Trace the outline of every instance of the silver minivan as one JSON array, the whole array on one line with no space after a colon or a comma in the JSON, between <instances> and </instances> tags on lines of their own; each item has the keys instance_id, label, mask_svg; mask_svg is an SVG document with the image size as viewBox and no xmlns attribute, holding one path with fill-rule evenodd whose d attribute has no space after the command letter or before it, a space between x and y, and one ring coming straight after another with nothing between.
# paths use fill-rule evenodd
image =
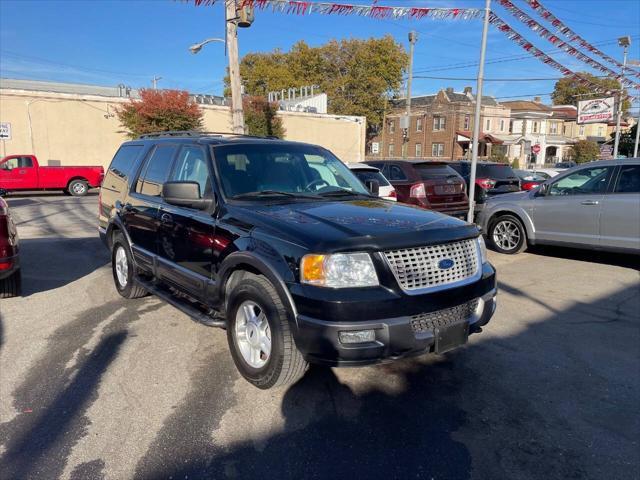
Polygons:
<instances>
[{"instance_id":1,"label":"silver minivan","mask_svg":"<svg viewBox=\"0 0 640 480\"><path fill-rule=\"evenodd\" d=\"M547 180L534 190L502 195L490 198L476 220L491 246L499 252L509 254L522 252L531 244L550 244L592 249L640 253L640 158L589 162L575 167Z\"/></svg>"}]
</instances>

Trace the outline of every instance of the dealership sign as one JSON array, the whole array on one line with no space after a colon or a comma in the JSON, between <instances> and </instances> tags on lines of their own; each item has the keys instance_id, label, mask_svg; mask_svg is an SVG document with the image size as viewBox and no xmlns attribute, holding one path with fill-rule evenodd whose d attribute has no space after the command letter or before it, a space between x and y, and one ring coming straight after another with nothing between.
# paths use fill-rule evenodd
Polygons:
<instances>
[{"instance_id":1,"label":"dealership sign","mask_svg":"<svg viewBox=\"0 0 640 480\"><path fill-rule=\"evenodd\" d=\"M587 100L578 102L578 115L577 122L578 124L599 123L607 123L613 120L614 116L614 106L615 102L613 97L608 98Z\"/></svg>"}]
</instances>

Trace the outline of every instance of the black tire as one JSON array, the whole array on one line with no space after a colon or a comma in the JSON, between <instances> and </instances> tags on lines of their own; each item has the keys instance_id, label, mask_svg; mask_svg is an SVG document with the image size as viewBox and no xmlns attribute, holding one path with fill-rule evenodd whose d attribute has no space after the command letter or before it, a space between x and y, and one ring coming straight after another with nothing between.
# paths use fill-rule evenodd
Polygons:
<instances>
[{"instance_id":1,"label":"black tire","mask_svg":"<svg viewBox=\"0 0 640 480\"><path fill-rule=\"evenodd\" d=\"M19 269L9 276L1 280L0 281L0 298L9 298L14 297L21 296L21 272Z\"/></svg>"},{"instance_id":2,"label":"black tire","mask_svg":"<svg viewBox=\"0 0 640 480\"><path fill-rule=\"evenodd\" d=\"M70 195L79 197L84 196L88 193L89 187L87 181L78 179L71 181L68 185L67 190Z\"/></svg>"},{"instance_id":3,"label":"black tire","mask_svg":"<svg viewBox=\"0 0 640 480\"><path fill-rule=\"evenodd\" d=\"M272 284L263 276L246 273L242 280L230 292L226 310L227 326L227 335L230 351L237 369L244 378L258 388L263 389L293 384L303 376L307 369L308 364L296 346L291 333L286 309ZM270 330L270 337L271 351L265 365L260 368L254 368L244 358L237 341L236 328L238 309L247 301L255 303L262 311L266 317Z\"/></svg>"},{"instance_id":4,"label":"black tire","mask_svg":"<svg viewBox=\"0 0 640 480\"><path fill-rule=\"evenodd\" d=\"M112 246L112 253L111 257L112 263L112 271L114 282L116 289L121 296L128 299L133 299L146 296L148 293L145 289L135 282L134 265L131 251L127 242L122 233L116 232L113 237ZM123 285L118 277L116 262L116 258L120 249L125 254L127 267L125 276L126 281Z\"/></svg>"},{"instance_id":5,"label":"black tire","mask_svg":"<svg viewBox=\"0 0 640 480\"><path fill-rule=\"evenodd\" d=\"M526 231L520 219L512 215L507 214L497 217L491 221L487 234L487 238L490 246L499 253L508 254L516 254L525 251L527 247L527 242Z\"/></svg>"}]
</instances>

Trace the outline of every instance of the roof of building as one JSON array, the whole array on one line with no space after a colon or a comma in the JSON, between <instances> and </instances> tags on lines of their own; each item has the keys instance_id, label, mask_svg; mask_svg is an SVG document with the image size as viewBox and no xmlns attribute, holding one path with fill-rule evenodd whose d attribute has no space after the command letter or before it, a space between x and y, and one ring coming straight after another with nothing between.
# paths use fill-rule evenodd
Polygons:
<instances>
[{"instance_id":1,"label":"roof of building","mask_svg":"<svg viewBox=\"0 0 640 480\"><path fill-rule=\"evenodd\" d=\"M552 107L552 118L567 120L576 120L577 116L577 107L570 105L559 105Z\"/></svg>"},{"instance_id":2,"label":"roof of building","mask_svg":"<svg viewBox=\"0 0 640 480\"><path fill-rule=\"evenodd\" d=\"M0 88L7 89L60 93L82 95L90 95L120 98L139 98L139 90L123 84L115 86L103 86L87 84L54 82L35 80L0 78ZM225 97L201 94L189 94L195 101L200 104L225 105Z\"/></svg>"},{"instance_id":3,"label":"roof of building","mask_svg":"<svg viewBox=\"0 0 640 480\"><path fill-rule=\"evenodd\" d=\"M451 89L441 89L438 93L443 92L451 102L462 103L466 103L470 105L475 103L476 96L471 93L459 92L452 91ZM411 96L411 107L427 107L431 105L438 94L429 94L431 95L415 96ZM481 104L485 106L501 106L494 97L488 96L483 96ZM406 98L391 100L391 106L395 108L404 108L406 105Z\"/></svg>"},{"instance_id":4,"label":"roof of building","mask_svg":"<svg viewBox=\"0 0 640 480\"><path fill-rule=\"evenodd\" d=\"M514 101L510 101L502 102L502 106L503 105L509 108L513 111L528 111L549 113L552 112L552 107L536 101L522 100L516 100Z\"/></svg>"}]
</instances>

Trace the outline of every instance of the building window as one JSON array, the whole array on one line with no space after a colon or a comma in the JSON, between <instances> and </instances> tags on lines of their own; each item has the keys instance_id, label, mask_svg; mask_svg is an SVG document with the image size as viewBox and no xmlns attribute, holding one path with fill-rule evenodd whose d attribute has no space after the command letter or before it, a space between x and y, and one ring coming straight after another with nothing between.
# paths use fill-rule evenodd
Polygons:
<instances>
[{"instance_id":1,"label":"building window","mask_svg":"<svg viewBox=\"0 0 640 480\"><path fill-rule=\"evenodd\" d=\"M505 129L505 121L506 120L502 119L500 121L500 130L502 133Z\"/></svg>"},{"instance_id":2,"label":"building window","mask_svg":"<svg viewBox=\"0 0 640 480\"><path fill-rule=\"evenodd\" d=\"M566 137L567 136L568 130L568 125L564 125L563 129L563 133Z\"/></svg>"},{"instance_id":3,"label":"building window","mask_svg":"<svg viewBox=\"0 0 640 480\"><path fill-rule=\"evenodd\" d=\"M465 131L470 129L470 115L465 115L464 120L464 125L463 130L465 130Z\"/></svg>"},{"instance_id":4,"label":"building window","mask_svg":"<svg viewBox=\"0 0 640 480\"><path fill-rule=\"evenodd\" d=\"M489 131L491 128L491 121L492 120L488 119L486 121L485 131Z\"/></svg>"},{"instance_id":5,"label":"building window","mask_svg":"<svg viewBox=\"0 0 640 480\"><path fill-rule=\"evenodd\" d=\"M389 133L391 134L395 133L395 122L394 120L390 120L389 123Z\"/></svg>"},{"instance_id":6,"label":"building window","mask_svg":"<svg viewBox=\"0 0 640 480\"><path fill-rule=\"evenodd\" d=\"M423 130L423 121L422 117L418 117L416 120L416 131L418 132L422 132Z\"/></svg>"},{"instance_id":7,"label":"building window","mask_svg":"<svg viewBox=\"0 0 640 480\"><path fill-rule=\"evenodd\" d=\"M389 145L389 156L392 157L394 156L394 144L392 143L390 144Z\"/></svg>"},{"instance_id":8,"label":"building window","mask_svg":"<svg viewBox=\"0 0 640 480\"><path fill-rule=\"evenodd\" d=\"M509 128L509 133L514 133L514 121L510 121Z\"/></svg>"},{"instance_id":9,"label":"building window","mask_svg":"<svg viewBox=\"0 0 640 480\"><path fill-rule=\"evenodd\" d=\"M539 123L536 121L534 121L532 125L532 132L534 133L538 133L539 129Z\"/></svg>"},{"instance_id":10,"label":"building window","mask_svg":"<svg viewBox=\"0 0 640 480\"><path fill-rule=\"evenodd\" d=\"M598 131L597 136L599 137L603 137L604 135L604 127L600 126L599 128L598 126Z\"/></svg>"},{"instance_id":11,"label":"building window","mask_svg":"<svg viewBox=\"0 0 640 480\"><path fill-rule=\"evenodd\" d=\"M445 129L445 125L446 121L445 117L439 116L435 116L433 119L433 131L440 131Z\"/></svg>"},{"instance_id":12,"label":"building window","mask_svg":"<svg viewBox=\"0 0 640 480\"><path fill-rule=\"evenodd\" d=\"M444 143L432 143L432 156L436 157L440 157L444 156Z\"/></svg>"},{"instance_id":13,"label":"building window","mask_svg":"<svg viewBox=\"0 0 640 480\"><path fill-rule=\"evenodd\" d=\"M422 145L421 143L417 143L415 146L415 156L419 158L420 157L422 157Z\"/></svg>"},{"instance_id":14,"label":"building window","mask_svg":"<svg viewBox=\"0 0 640 480\"><path fill-rule=\"evenodd\" d=\"M585 131L585 127L584 125L580 125L579 130L579 136L584 136Z\"/></svg>"},{"instance_id":15,"label":"building window","mask_svg":"<svg viewBox=\"0 0 640 480\"><path fill-rule=\"evenodd\" d=\"M549 133L552 134L557 134L558 132L558 123L556 122L551 122L550 125L550 129Z\"/></svg>"}]
</instances>

